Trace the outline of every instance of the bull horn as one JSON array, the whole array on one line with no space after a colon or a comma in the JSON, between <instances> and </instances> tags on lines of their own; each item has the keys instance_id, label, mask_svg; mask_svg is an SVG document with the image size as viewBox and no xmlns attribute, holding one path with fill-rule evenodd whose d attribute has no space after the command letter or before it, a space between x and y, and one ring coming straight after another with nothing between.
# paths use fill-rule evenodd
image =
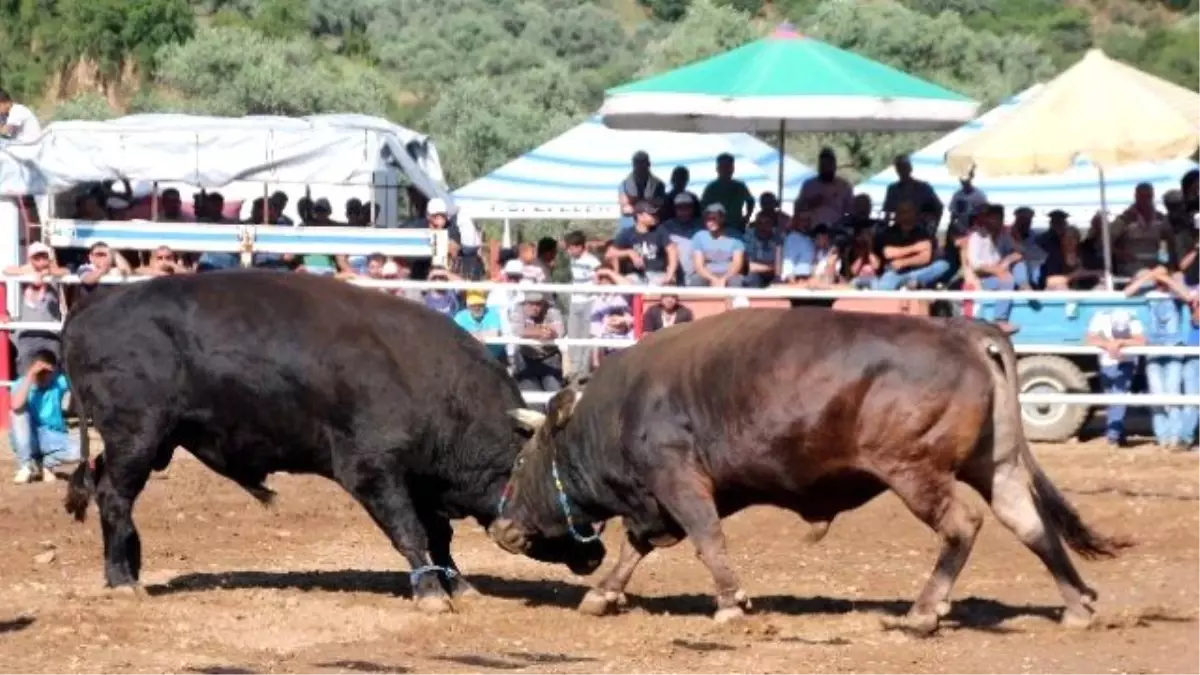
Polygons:
<instances>
[{"instance_id":1,"label":"bull horn","mask_svg":"<svg viewBox=\"0 0 1200 675\"><path fill-rule=\"evenodd\" d=\"M526 408L517 408L508 411L509 416L517 422L522 427L535 432L543 425L546 420L546 416L538 411Z\"/></svg>"}]
</instances>

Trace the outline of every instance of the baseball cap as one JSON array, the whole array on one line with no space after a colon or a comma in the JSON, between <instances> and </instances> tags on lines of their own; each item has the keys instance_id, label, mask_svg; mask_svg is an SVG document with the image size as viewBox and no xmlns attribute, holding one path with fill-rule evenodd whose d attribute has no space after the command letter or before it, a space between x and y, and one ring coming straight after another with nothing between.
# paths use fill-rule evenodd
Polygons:
<instances>
[{"instance_id":1,"label":"baseball cap","mask_svg":"<svg viewBox=\"0 0 1200 675\"><path fill-rule=\"evenodd\" d=\"M482 305L486 304L486 298L483 293L476 291L471 291L466 294L466 303L468 306L477 305Z\"/></svg>"},{"instance_id":2,"label":"baseball cap","mask_svg":"<svg viewBox=\"0 0 1200 675\"><path fill-rule=\"evenodd\" d=\"M705 214L716 214L718 213L724 215L725 213L725 209L722 204L718 203L714 203L705 208Z\"/></svg>"},{"instance_id":3,"label":"baseball cap","mask_svg":"<svg viewBox=\"0 0 1200 675\"><path fill-rule=\"evenodd\" d=\"M428 201L426 211L428 215L435 215L439 214L443 215L447 215L447 207L446 203L443 199L435 197Z\"/></svg>"},{"instance_id":4,"label":"baseball cap","mask_svg":"<svg viewBox=\"0 0 1200 675\"><path fill-rule=\"evenodd\" d=\"M676 205L695 205L695 198L689 192L681 192L674 197L673 202Z\"/></svg>"},{"instance_id":5,"label":"baseball cap","mask_svg":"<svg viewBox=\"0 0 1200 675\"><path fill-rule=\"evenodd\" d=\"M524 272L524 267L520 260L516 259L512 259L505 263L503 267L503 273L507 276L522 277Z\"/></svg>"},{"instance_id":6,"label":"baseball cap","mask_svg":"<svg viewBox=\"0 0 1200 675\"><path fill-rule=\"evenodd\" d=\"M1056 209L1048 212L1048 217L1052 220L1058 219L1065 220L1069 217L1069 214L1065 211L1061 209Z\"/></svg>"},{"instance_id":7,"label":"baseball cap","mask_svg":"<svg viewBox=\"0 0 1200 675\"><path fill-rule=\"evenodd\" d=\"M53 252L50 247L44 243L35 241L35 242L29 244L27 250L27 256L32 257L38 255L49 255Z\"/></svg>"},{"instance_id":8,"label":"baseball cap","mask_svg":"<svg viewBox=\"0 0 1200 675\"><path fill-rule=\"evenodd\" d=\"M1172 189L1165 192L1162 196L1162 200L1164 204L1178 204L1183 202L1184 198L1182 192L1177 189Z\"/></svg>"}]
</instances>

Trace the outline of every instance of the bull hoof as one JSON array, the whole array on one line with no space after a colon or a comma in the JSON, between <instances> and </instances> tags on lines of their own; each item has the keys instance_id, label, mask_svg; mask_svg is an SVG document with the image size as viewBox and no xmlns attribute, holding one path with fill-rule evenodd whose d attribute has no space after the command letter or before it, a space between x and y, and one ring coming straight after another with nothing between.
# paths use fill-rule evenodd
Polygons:
<instances>
[{"instance_id":1,"label":"bull hoof","mask_svg":"<svg viewBox=\"0 0 1200 675\"><path fill-rule=\"evenodd\" d=\"M936 605L935 610L936 615L940 618L945 618L951 613L952 607L951 603L948 601L941 601Z\"/></svg>"},{"instance_id":2,"label":"bull hoof","mask_svg":"<svg viewBox=\"0 0 1200 675\"><path fill-rule=\"evenodd\" d=\"M752 608L752 603L744 591L739 589L734 595L734 599L738 606L739 606L744 610L749 612Z\"/></svg>"},{"instance_id":3,"label":"bull hoof","mask_svg":"<svg viewBox=\"0 0 1200 675\"><path fill-rule=\"evenodd\" d=\"M929 636L937 632L939 624L938 613L918 614L912 612L901 617L886 617L882 621L886 630L896 630L922 637Z\"/></svg>"},{"instance_id":4,"label":"bull hoof","mask_svg":"<svg viewBox=\"0 0 1200 675\"><path fill-rule=\"evenodd\" d=\"M1094 616L1092 612L1088 611L1081 612L1077 611L1065 610L1060 620L1060 625L1065 628L1069 629L1084 630L1090 628L1092 624Z\"/></svg>"},{"instance_id":5,"label":"bull hoof","mask_svg":"<svg viewBox=\"0 0 1200 675\"><path fill-rule=\"evenodd\" d=\"M454 610L452 603L448 598L437 596L426 596L417 598L416 602L418 610L427 614L443 614L452 613Z\"/></svg>"},{"instance_id":6,"label":"bull hoof","mask_svg":"<svg viewBox=\"0 0 1200 675\"><path fill-rule=\"evenodd\" d=\"M138 600L144 599L147 595L143 586L135 583L133 584L125 584L108 587L107 592L110 596L117 597L131 598Z\"/></svg>"},{"instance_id":7,"label":"bull hoof","mask_svg":"<svg viewBox=\"0 0 1200 675\"><path fill-rule=\"evenodd\" d=\"M714 616L715 623L724 624L740 620L745 617L745 611L739 606L719 608Z\"/></svg>"},{"instance_id":8,"label":"bull hoof","mask_svg":"<svg viewBox=\"0 0 1200 675\"><path fill-rule=\"evenodd\" d=\"M626 602L624 594L596 589L592 589L587 592L577 608L579 612L587 615L601 617L613 612L619 606L623 606Z\"/></svg>"}]
</instances>

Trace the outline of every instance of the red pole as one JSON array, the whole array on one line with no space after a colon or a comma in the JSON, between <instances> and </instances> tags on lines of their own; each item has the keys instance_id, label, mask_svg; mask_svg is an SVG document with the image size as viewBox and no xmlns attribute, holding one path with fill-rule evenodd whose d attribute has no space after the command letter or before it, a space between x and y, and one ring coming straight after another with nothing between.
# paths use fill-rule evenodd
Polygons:
<instances>
[{"instance_id":1,"label":"red pole","mask_svg":"<svg viewBox=\"0 0 1200 675\"><path fill-rule=\"evenodd\" d=\"M10 368L10 333L7 329L0 332L0 380L6 383L14 378ZM4 384L0 389L0 410L10 410L10 385ZM0 413L0 430L7 430L9 423L9 415ZM4 307L0 307L0 320L6 323L10 320L7 311L7 302ZM4 284L5 290L3 297L7 297L7 288L8 284Z\"/></svg>"},{"instance_id":2,"label":"red pole","mask_svg":"<svg viewBox=\"0 0 1200 675\"><path fill-rule=\"evenodd\" d=\"M640 339L643 333L644 305L644 294L638 293L634 295L632 307L634 318L634 333L635 339Z\"/></svg>"}]
</instances>

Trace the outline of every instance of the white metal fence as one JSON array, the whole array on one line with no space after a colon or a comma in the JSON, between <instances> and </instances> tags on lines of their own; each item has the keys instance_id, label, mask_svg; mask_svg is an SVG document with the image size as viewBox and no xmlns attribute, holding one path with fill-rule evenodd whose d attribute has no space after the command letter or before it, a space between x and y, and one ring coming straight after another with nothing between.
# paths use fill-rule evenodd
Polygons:
<instances>
[{"instance_id":1,"label":"white metal fence","mask_svg":"<svg viewBox=\"0 0 1200 675\"><path fill-rule=\"evenodd\" d=\"M869 291L846 289L828 289L822 290L776 287L764 289L623 285L536 283L515 284L496 282L383 280L359 278L349 281L361 286L388 289L479 291L503 290L560 294L672 294L681 297L799 299L936 300L990 302L1005 298L1031 300L1077 302L1127 300L1126 296L1118 292L1044 291L931 291L923 290ZM1200 396L1179 394L1102 394L1067 392L1056 393L1021 393L1022 404L1103 406L1108 405L1149 406L1200 405ZM599 347L625 347L637 343L634 339L568 338L545 340L511 337L499 337L486 339L487 344L535 345L551 343L562 348L576 346ZM1100 348L1084 345L1025 344L1016 346L1016 351L1021 354L1097 355L1103 353ZM1172 346L1141 346L1123 349L1122 354L1200 357L1200 347ZM4 285L47 281L68 285L80 284L78 275L59 277L3 276ZM0 331L35 330L58 331L62 323L9 321L0 323ZM113 275L100 280L104 284L119 284L143 281L153 277L122 277ZM526 398L529 403L544 403L551 395L538 392L528 392Z\"/></svg>"}]
</instances>

